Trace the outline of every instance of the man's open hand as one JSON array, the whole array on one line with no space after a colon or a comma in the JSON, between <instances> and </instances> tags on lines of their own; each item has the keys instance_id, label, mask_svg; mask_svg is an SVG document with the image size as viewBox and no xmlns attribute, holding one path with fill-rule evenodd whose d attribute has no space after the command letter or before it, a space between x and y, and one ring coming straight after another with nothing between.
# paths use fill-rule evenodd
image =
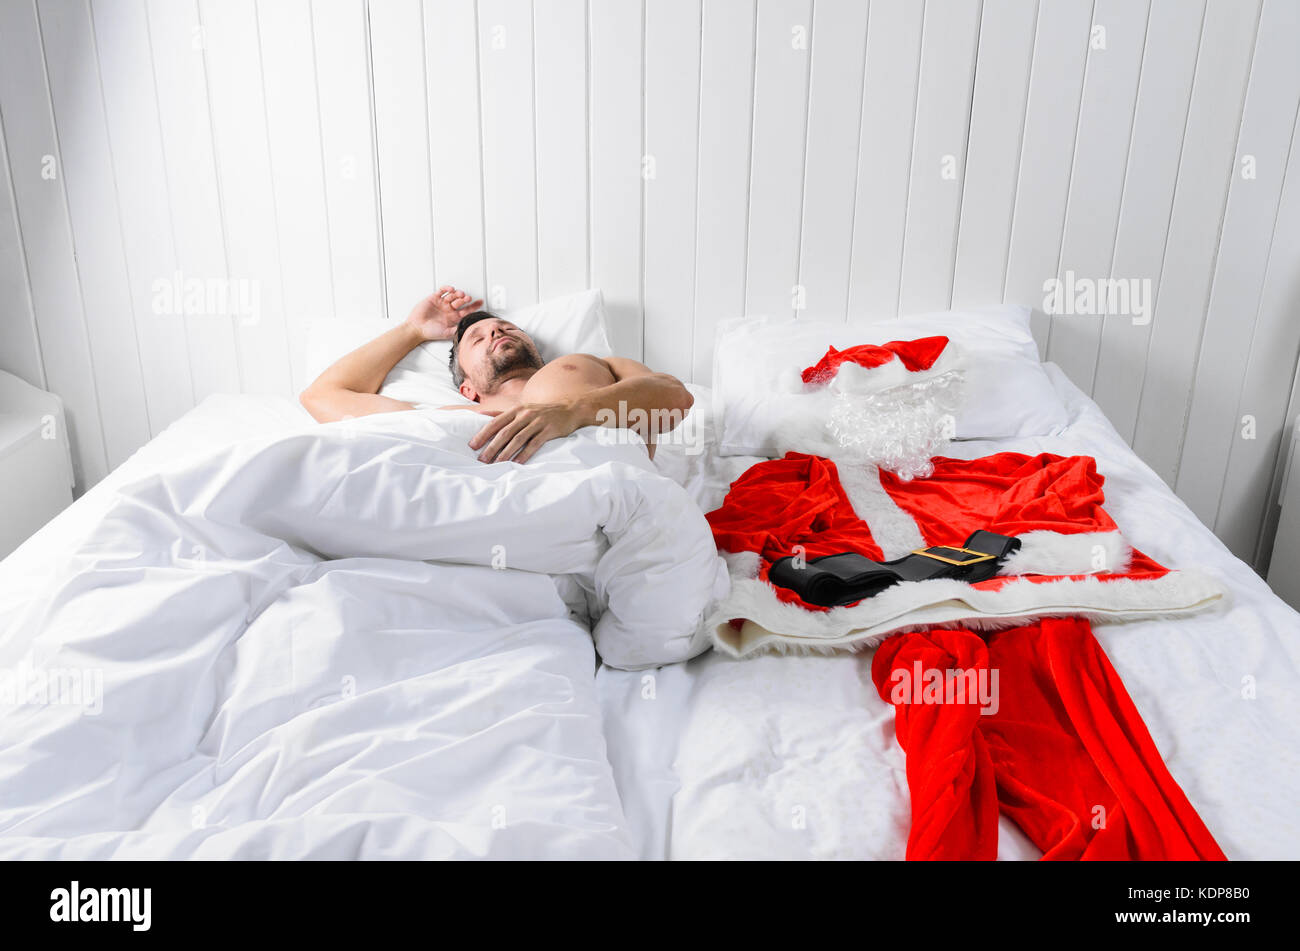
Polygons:
<instances>
[{"instance_id":1,"label":"man's open hand","mask_svg":"<svg viewBox=\"0 0 1300 951\"><path fill-rule=\"evenodd\" d=\"M481 308L483 304L482 299L473 299L465 292L451 286L443 286L435 293L418 302L407 317L407 321L420 335L425 340L443 340L451 338L461 318Z\"/></svg>"},{"instance_id":2,"label":"man's open hand","mask_svg":"<svg viewBox=\"0 0 1300 951\"><path fill-rule=\"evenodd\" d=\"M480 430L469 442L470 449L480 450L478 460L487 463L502 461L526 462L546 441L566 436L586 424L573 403L547 403L543 404L523 404L502 412Z\"/></svg>"}]
</instances>

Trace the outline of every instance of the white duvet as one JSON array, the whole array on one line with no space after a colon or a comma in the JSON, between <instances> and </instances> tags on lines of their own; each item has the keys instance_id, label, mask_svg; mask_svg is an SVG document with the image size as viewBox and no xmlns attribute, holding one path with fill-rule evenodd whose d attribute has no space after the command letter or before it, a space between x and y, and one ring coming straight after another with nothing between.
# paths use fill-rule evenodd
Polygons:
<instances>
[{"instance_id":1,"label":"white duvet","mask_svg":"<svg viewBox=\"0 0 1300 951\"><path fill-rule=\"evenodd\" d=\"M661 475L626 434L590 429L549 445L526 466L478 464L465 442L483 421L473 414L410 412L303 429L187 458L96 498L97 517L50 529L60 544L30 544L0 566L0 746L0 858L237 857L628 857L635 854L610 769L593 682L597 649L607 665L634 668L681 661L706 647L698 621L726 578L702 514L681 488Z\"/></svg>"}]
</instances>

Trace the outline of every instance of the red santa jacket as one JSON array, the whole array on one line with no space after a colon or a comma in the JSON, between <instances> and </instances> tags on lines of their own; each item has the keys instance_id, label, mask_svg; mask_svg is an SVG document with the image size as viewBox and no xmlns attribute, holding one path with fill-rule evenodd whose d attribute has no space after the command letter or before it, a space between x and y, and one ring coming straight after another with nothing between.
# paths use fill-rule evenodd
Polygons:
<instances>
[{"instance_id":1,"label":"red santa jacket","mask_svg":"<svg viewBox=\"0 0 1300 951\"><path fill-rule=\"evenodd\" d=\"M1192 572L1171 571L1129 546L1102 505L1104 480L1091 457L1001 453L973 460L936 457L932 476L907 482L869 465L839 467L829 459L790 451L784 458L754 465L733 484L722 506L708 515L716 541L731 567L732 590L709 622L717 648L739 657L764 648L830 649L860 642L874 643L898 631L959 622L969 627L1010 627L1048 616L1081 616L1099 620L1128 620L1201 611L1225 595L1216 581ZM768 570L779 558L802 555L806 560L852 550L884 562L928 546L961 544L977 528L1018 537L1022 543L995 578L971 584L946 578L902 583L855 604L830 609L804 603L794 591L768 583Z\"/></svg>"}]
</instances>

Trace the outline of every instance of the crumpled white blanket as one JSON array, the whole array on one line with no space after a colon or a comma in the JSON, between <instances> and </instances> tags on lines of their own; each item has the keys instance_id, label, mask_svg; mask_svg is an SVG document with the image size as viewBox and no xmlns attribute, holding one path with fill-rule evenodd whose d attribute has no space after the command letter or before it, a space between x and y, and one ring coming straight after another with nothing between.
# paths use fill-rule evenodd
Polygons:
<instances>
[{"instance_id":1,"label":"crumpled white blanket","mask_svg":"<svg viewBox=\"0 0 1300 951\"><path fill-rule=\"evenodd\" d=\"M26 576L22 564L0 564L0 857L621 856L629 854L592 694L593 642L582 624L591 613L595 647L609 666L636 668L684 660L707 647L699 619L727 582L706 521L682 488L660 475L628 434L591 428L547 445L527 464L481 465L465 444L484 419L471 413L411 412L353 420L240 445L130 483L50 575Z\"/></svg>"}]
</instances>

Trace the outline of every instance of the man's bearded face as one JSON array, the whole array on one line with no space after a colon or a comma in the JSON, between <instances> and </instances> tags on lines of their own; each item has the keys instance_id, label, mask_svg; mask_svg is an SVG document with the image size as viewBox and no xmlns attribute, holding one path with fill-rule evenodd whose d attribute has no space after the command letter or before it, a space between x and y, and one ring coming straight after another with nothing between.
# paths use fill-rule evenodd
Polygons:
<instances>
[{"instance_id":1,"label":"man's bearded face","mask_svg":"<svg viewBox=\"0 0 1300 951\"><path fill-rule=\"evenodd\" d=\"M457 348L459 361L467 381L479 395L490 395L507 379L520 375L519 370L539 370L544 363L535 344L528 334L510 322L499 318L489 318L474 323L466 332Z\"/></svg>"}]
</instances>

